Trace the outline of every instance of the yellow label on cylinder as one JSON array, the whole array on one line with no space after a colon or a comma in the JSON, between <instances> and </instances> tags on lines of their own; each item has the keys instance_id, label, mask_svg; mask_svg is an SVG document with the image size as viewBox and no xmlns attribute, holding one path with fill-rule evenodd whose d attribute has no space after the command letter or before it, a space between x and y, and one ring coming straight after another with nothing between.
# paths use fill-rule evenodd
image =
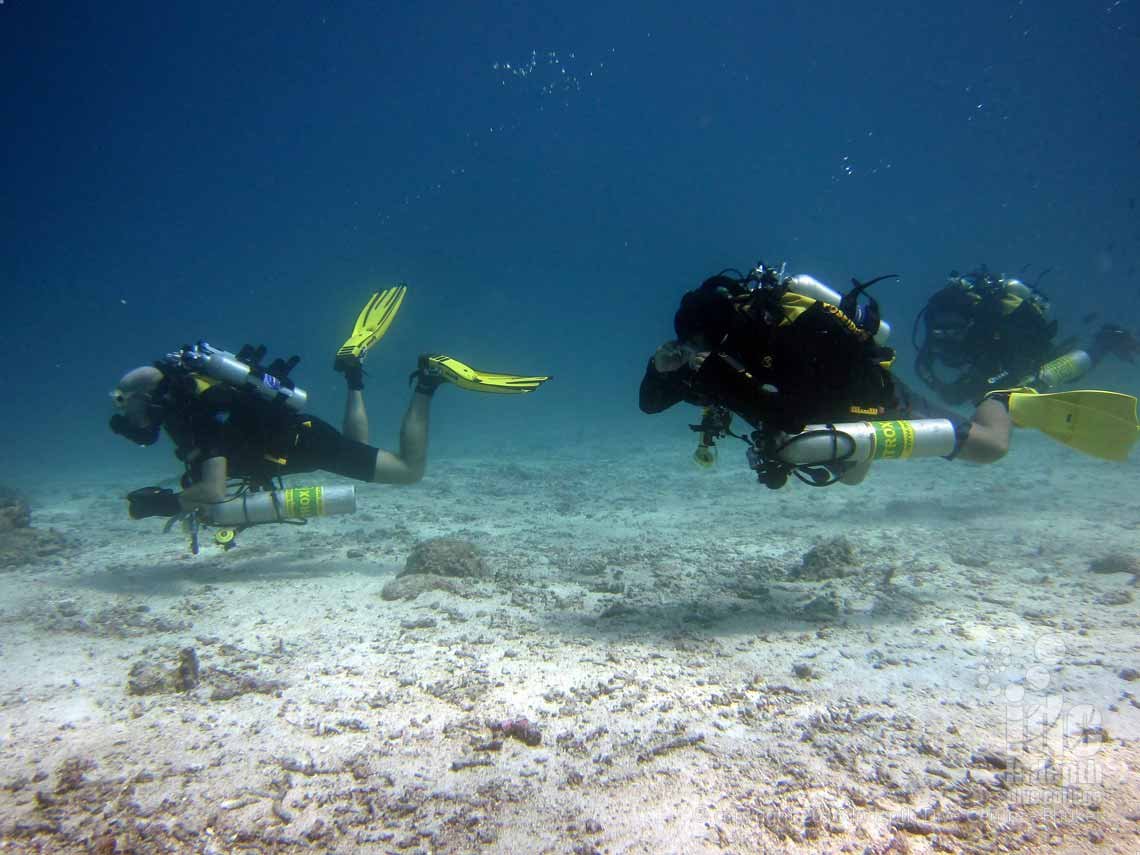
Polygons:
<instances>
[{"instance_id":1,"label":"yellow label on cylinder","mask_svg":"<svg viewBox=\"0 0 1140 855\"><path fill-rule=\"evenodd\" d=\"M1082 375L1083 368L1072 354L1066 354L1042 366L1039 372L1039 377L1049 386L1059 385L1068 381L1076 379Z\"/></svg>"},{"instance_id":2,"label":"yellow label on cylinder","mask_svg":"<svg viewBox=\"0 0 1140 855\"><path fill-rule=\"evenodd\" d=\"M319 486L311 487L291 488L284 491L285 518L300 519L323 515L323 488Z\"/></svg>"},{"instance_id":3,"label":"yellow label on cylinder","mask_svg":"<svg viewBox=\"0 0 1140 855\"><path fill-rule=\"evenodd\" d=\"M870 423L874 430L874 447L872 455L872 459L902 459L911 456L914 451L916 434L910 422L906 421L877 421Z\"/></svg>"}]
</instances>

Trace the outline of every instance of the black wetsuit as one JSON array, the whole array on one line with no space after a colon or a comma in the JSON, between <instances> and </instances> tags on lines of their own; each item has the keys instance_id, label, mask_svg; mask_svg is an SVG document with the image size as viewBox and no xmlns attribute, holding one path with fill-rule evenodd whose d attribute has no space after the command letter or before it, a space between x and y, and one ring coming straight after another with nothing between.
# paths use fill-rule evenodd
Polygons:
<instances>
[{"instance_id":1,"label":"black wetsuit","mask_svg":"<svg viewBox=\"0 0 1140 855\"><path fill-rule=\"evenodd\" d=\"M674 372L660 373L650 358L639 392L641 411L656 414L682 401L699 406L720 405L730 409L754 427L766 426L790 433L800 432L806 424L889 419L948 418L957 426L967 421L960 416L935 405L910 390L882 364L891 355L864 334L857 332L836 308L819 301L790 323L773 325L755 319L759 314L746 314L747 322L736 326L695 372L686 365Z\"/></svg>"},{"instance_id":2,"label":"black wetsuit","mask_svg":"<svg viewBox=\"0 0 1140 855\"><path fill-rule=\"evenodd\" d=\"M323 470L361 481L372 481L378 449L346 437L326 422L314 416L295 412L279 402L267 401L249 393L224 384L214 385L199 394L194 390L192 377L172 383L164 410L163 427L176 445L176 454L188 466L183 486L200 479L202 461L216 457L226 457L228 476L248 479L261 486L267 486L274 477L296 473Z\"/></svg>"},{"instance_id":3,"label":"black wetsuit","mask_svg":"<svg viewBox=\"0 0 1140 855\"><path fill-rule=\"evenodd\" d=\"M923 312L927 327L925 338L919 350L915 366L919 377L949 404L977 403L990 391L1018 384L1038 371L1042 365L1060 354L1054 342L1058 326L1056 321L1047 321L1039 308L1027 298L1011 312L1005 313L1002 302L1003 292L988 289L975 302L961 286L949 285L932 296ZM936 331L946 313L970 320L965 332L960 338L950 341L938 341Z\"/></svg>"}]
</instances>

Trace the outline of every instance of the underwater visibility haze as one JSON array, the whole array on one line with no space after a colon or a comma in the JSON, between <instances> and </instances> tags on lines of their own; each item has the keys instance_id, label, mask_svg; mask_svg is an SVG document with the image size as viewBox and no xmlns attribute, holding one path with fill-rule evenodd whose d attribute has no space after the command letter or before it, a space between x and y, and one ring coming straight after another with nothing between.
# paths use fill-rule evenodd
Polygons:
<instances>
[{"instance_id":1,"label":"underwater visibility haze","mask_svg":"<svg viewBox=\"0 0 1140 855\"><path fill-rule=\"evenodd\" d=\"M1016 424L1005 457L982 467L957 456L979 399L927 375L921 343L960 329L922 314L947 283L987 268L963 290L983 305L996 287L1049 333L1032 371L981 377L991 385L1140 393L1140 6L1135 0L926 3L436 3L298 2L226 4L0 1L4 158L0 159L4 349L0 435L0 841L10 851L541 852L1095 851L1134 848L1140 728L1135 587L1140 568L1135 451L1099 460L1066 436L1085 409L1037 417L1038 401L1000 399ZM732 433L751 433L738 408L693 385L647 416L642 379L657 370L683 296L723 270L758 266L816 278L838 292L887 273L870 291L891 328L894 378L956 416L935 459L877 462L860 485L763 487L736 437L717 436L715 466L693 464L704 403L735 408ZM353 389L365 387L364 438L391 459L306 426L290 441L327 471L284 470L287 487L327 486L331 505L354 490L355 511L294 525L233 525L232 543L204 524L191 554L176 493L184 468L169 435L144 448L107 428L113 414L133 419L120 376L202 340L231 353L264 344L263 363L299 356L287 377L308 394L302 411L354 438ZM364 303L377 291L387 316L336 359ZM1050 388L1036 365L1078 351L1084 373ZM229 404L209 416L218 437L264 421ZM695 373L718 345L675 350ZM200 457L182 454L195 482L210 480Z\"/></svg>"}]
</instances>

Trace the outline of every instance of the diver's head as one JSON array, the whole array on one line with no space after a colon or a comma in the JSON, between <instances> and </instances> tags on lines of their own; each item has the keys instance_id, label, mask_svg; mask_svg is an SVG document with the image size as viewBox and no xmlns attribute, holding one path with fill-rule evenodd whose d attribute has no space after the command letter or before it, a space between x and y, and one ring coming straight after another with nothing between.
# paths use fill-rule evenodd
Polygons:
<instances>
[{"instance_id":1,"label":"diver's head","mask_svg":"<svg viewBox=\"0 0 1140 855\"><path fill-rule=\"evenodd\" d=\"M984 269L964 275L951 274L948 285L931 296L920 315L924 324L925 338L921 348L947 365L962 365L977 357L972 351L976 344L976 323L979 317L980 298L977 290L987 274Z\"/></svg>"},{"instance_id":2,"label":"diver's head","mask_svg":"<svg viewBox=\"0 0 1140 855\"><path fill-rule=\"evenodd\" d=\"M159 399L159 390L166 376L155 366L141 366L126 373L120 380L110 395L116 411L109 423L113 431L140 445L150 445L157 441L162 421L162 405Z\"/></svg>"},{"instance_id":3,"label":"diver's head","mask_svg":"<svg viewBox=\"0 0 1140 855\"><path fill-rule=\"evenodd\" d=\"M737 280L721 274L706 280L699 288L685 293L674 319L675 333L679 341L688 343L702 350L713 349L722 343L734 326L737 316L733 298L747 292L747 287Z\"/></svg>"},{"instance_id":4,"label":"diver's head","mask_svg":"<svg viewBox=\"0 0 1140 855\"><path fill-rule=\"evenodd\" d=\"M934 357L947 365L954 366L964 364L970 360L968 341L973 324L972 319L965 313L945 309L937 311L927 311L925 317L926 334L923 346Z\"/></svg>"}]
</instances>

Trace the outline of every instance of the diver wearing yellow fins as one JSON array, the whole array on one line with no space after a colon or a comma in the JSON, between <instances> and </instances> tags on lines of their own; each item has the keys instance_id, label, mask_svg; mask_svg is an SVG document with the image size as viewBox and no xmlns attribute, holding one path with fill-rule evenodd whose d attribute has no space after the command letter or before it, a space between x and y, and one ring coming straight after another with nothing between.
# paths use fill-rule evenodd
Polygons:
<instances>
[{"instance_id":1,"label":"diver wearing yellow fins","mask_svg":"<svg viewBox=\"0 0 1140 855\"><path fill-rule=\"evenodd\" d=\"M705 408L701 422L690 427L701 437L693 459L705 466L715 461L715 440L729 435L746 441L749 465L769 488L782 487L792 475L813 486L861 482L875 459L935 456L989 464L1006 455L1012 426L1034 427L1079 450L1108 459L1124 459L1138 435L1135 397L1092 391L1039 395L1031 388L991 389L968 419L920 397L890 372L895 352L885 344L889 330L867 288L894 274L859 283L843 297L808 275L790 276L761 264L746 274L726 269L685 294L673 321L676 338L661 345L649 362L640 389L640 407L646 413L659 413L682 401ZM742 418L751 428L744 436L732 432L732 413Z\"/></svg>"},{"instance_id":2,"label":"diver wearing yellow fins","mask_svg":"<svg viewBox=\"0 0 1140 855\"><path fill-rule=\"evenodd\" d=\"M1087 454L1111 460L1125 460L1136 436L1128 427L1135 422L1135 401L1131 396L1097 390L1055 391L1084 377L1109 355L1131 364L1140 350L1140 342L1129 332L1113 324L1104 324L1088 344L1077 347L1074 337L1056 344L1057 320L1048 321L1049 299L1036 287L1049 270L1043 271L1032 286L1013 276L994 274L983 265L965 276L953 271L945 285L931 296L916 319L912 333L916 350L915 371L948 404L995 397L1007 402L1015 426L1034 428ZM918 341L920 322L925 335Z\"/></svg>"},{"instance_id":3,"label":"diver wearing yellow fins","mask_svg":"<svg viewBox=\"0 0 1140 855\"><path fill-rule=\"evenodd\" d=\"M1047 392L1078 380L1102 362L1108 354L1131 364L1140 350L1140 343L1127 331L1110 323L1102 326L1090 343L1077 348L1073 338L1055 344L1059 322L1048 320L1049 301L1036 286L1048 271L1044 271L1032 286L1012 276L992 274L984 265L965 275L952 272L945 286L934 293L916 318L912 334L916 351L915 370L918 376L950 405L979 400L1002 387L1028 387ZM920 324L924 332L920 343L918 335Z\"/></svg>"},{"instance_id":4,"label":"diver wearing yellow fins","mask_svg":"<svg viewBox=\"0 0 1140 855\"><path fill-rule=\"evenodd\" d=\"M391 327L408 289L404 284L373 294L359 314L353 332L337 352L333 368L346 377L348 392L342 432L306 411L307 394L288 376L299 360L297 356L262 366L266 348L245 347L236 355L202 342L183 348L150 365L137 368L124 375L111 395L116 411L109 424L113 431L140 445L153 445L165 429L185 467L181 493L157 487L141 488L128 497L131 518L192 516L208 523L254 524L353 509L353 488L274 489L282 475L321 470L368 483L411 484L422 479L426 466L430 401L439 386L446 383L471 391L515 395L532 392L550 378L481 372L447 355L423 354L409 380L416 385L401 427L398 453L368 445L368 421L363 398L363 359ZM230 493L229 481L240 480L236 492Z\"/></svg>"}]
</instances>

